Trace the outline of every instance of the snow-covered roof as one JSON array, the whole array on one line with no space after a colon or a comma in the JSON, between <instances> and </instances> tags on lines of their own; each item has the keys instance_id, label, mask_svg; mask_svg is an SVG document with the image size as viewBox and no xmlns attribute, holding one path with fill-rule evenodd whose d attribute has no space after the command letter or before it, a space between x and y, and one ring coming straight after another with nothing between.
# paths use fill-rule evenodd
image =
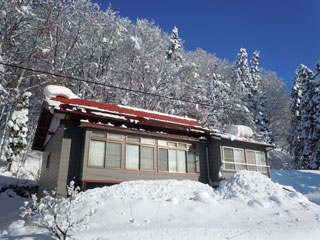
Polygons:
<instances>
[{"instance_id":1,"label":"snow-covered roof","mask_svg":"<svg viewBox=\"0 0 320 240\"><path fill-rule=\"evenodd\" d=\"M54 85L49 85L44 88L43 93L46 99L50 99L56 97L62 97L70 99L74 99L79 98L78 96L73 93L70 89L62 86Z\"/></svg>"},{"instance_id":2,"label":"snow-covered roof","mask_svg":"<svg viewBox=\"0 0 320 240\"><path fill-rule=\"evenodd\" d=\"M66 98L59 96L50 99L47 102L49 106L57 110L67 110L70 112L78 113L80 112L84 115L90 114L98 117L113 118L121 119L130 121L130 119L135 118L142 118L146 120L152 120L159 121L163 123L170 123L188 126L200 127L199 123L197 120L186 117L182 117L163 113L136 108L120 105L115 105L97 102L83 99L75 98Z\"/></svg>"}]
</instances>

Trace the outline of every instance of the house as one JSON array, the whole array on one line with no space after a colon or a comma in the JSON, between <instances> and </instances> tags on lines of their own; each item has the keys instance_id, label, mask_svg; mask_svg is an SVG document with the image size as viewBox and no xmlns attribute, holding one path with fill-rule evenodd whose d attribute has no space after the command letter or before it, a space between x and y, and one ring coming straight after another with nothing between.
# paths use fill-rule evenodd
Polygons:
<instances>
[{"instance_id":1,"label":"house","mask_svg":"<svg viewBox=\"0 0 320 240\"><path fill-rule=\"evenodd\" d=\"M71 93L61 87L57 87L50 90L55 94L47 94L47 98L43 103L32 148L43 152L43 160L39 188L39 192L56 189L58 196L66 196L66 184L74 179L83 190L98 186L109 185L129 180L182 179L194 180L213 185L222 179L231 177L237 170L246 169L261 172L266 175L270 174L266 151L274 146L265 143L261 143L242 137L210 131L200 126L197 120L124 106L120 106L96 102L72 97Z\"/></svg>"}]
</instances>

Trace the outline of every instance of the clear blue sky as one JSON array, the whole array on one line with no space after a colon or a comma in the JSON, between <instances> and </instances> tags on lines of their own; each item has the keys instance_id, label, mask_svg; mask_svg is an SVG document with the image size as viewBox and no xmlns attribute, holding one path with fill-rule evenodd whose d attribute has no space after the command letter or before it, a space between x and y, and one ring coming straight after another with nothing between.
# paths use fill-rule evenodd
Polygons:
<instances>
[{"instance_id":1,"label":"clear blue sky","mask_svg":"<svg viewBox=\"0 0 320 240\"><path fill-rule=\"evenodd\" d=\"M138 18L145 18L153 21L162 29L170 33L173 27L177 26L179 30L179 35L185 42L184 49L193 50L199 47L210 53L215 53L217 57L233 61L241 46L246 48L250 58L254 50L260 50L260 65L265 69L274 71L285 80L287 88L291 88L294 72L298 65L302 63L314 71L316 62L320 57L320 0L198 0L194 1L183 0L92 0L100 3L104 9L111 2L113 10L118 11L120 16L127 17L134 22Z\"/></svg>"}]
</instances>

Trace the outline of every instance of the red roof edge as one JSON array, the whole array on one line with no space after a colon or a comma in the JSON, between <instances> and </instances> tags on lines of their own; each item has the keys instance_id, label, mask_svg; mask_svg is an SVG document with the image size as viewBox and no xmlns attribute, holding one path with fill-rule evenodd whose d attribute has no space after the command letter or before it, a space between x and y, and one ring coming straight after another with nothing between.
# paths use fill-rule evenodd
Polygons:
<instances>
[{"instance_id":1,"label":"red roof edge","mask_svg":"<svg viewBox=\"0 0 320 240\"><path fill-rule=\"evenodd\" d=\"M122 114L129 115L133 115L144 118L149 119L147 118L158 120L171 122L193 126L199 127L200 126L198 121L193 119L185 118L153 111L147 111L142 109L130 108L132 107L119 106L105 103L101 103L93 101L82 99L69 99L61 97L55 97L50 99L56 101L57 101L67 105L76 105L80 107L89 108L97 108L94 110L101 111L105 111Z\"/></svg>"}]
</instances>

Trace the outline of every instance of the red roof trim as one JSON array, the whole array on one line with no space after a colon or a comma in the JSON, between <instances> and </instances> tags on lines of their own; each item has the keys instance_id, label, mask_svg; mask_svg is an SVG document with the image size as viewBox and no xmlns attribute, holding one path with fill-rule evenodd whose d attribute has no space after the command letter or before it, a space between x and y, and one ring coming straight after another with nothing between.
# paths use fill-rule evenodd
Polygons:
<instances>
[{"instance_id":1,"label":"red roof trim","mask_svg":"<svg viewBox=\"0 0 320 240\"><path fill-rule=\"evenodd\" d=\"M200 126L197 120L181 118L180 117L170 116L166 114L160 114L162 113L157 114L156 112L150 112L141 110L141 111L120 106L103 103L81 99L69 99L61 97L57 97L50 99L52 100L60 102L63 104L70 105L78 105L83 107L86 108L86 107L91 108L97 108L97 110L102 110L109 111L112 113L117 114L115 113L130 115L135 115L135 116L148 119L148 118L156 120L165 121L181 124L193 126Z\"/></svg>"}]
</instances>

